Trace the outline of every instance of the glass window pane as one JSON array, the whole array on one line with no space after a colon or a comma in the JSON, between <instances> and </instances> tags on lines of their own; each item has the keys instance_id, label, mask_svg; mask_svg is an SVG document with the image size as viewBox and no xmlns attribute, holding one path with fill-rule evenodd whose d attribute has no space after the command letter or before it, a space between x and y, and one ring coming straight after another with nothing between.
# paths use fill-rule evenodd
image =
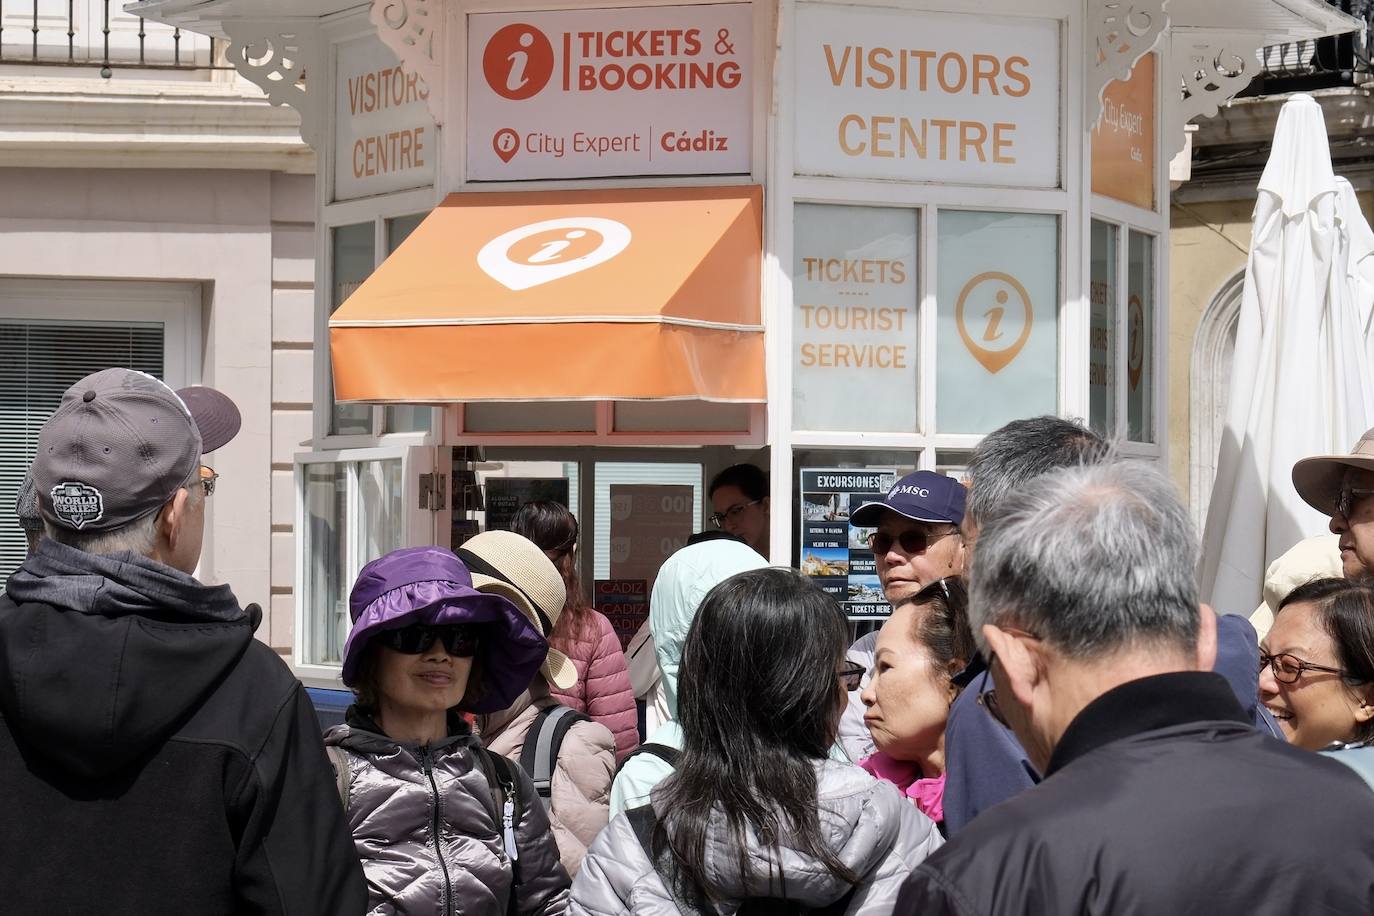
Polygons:
<instances>
[{"instance_id":1,"label":"glass window pane","mask_svg":"<svg viewBox=\"0 0 1374 916\"><path fill-rule=\"evenodd\" d=\"M429 432L431 425L431 408L427 406L397 405L384 406L383 433L398 433Z\"/></svg>"},{"instance_id":2,"label":"glass window pane","mask_svg":"<svg viewBox=\"0 0 1374 916\"><path fill-rule=\"evenodd\" d=\"M718 403L693 400L675 401L622 401L614 403L613 428L618 432L700 431L705 432L743 432L749 429L751 405L740 403Z\"/></svg>"},{"instance_id":3,"label":"glass window pane","mask_svg":"<svg viewBox=\"0 0 1374 916\"><path fill-rule=\"evenodd\" d=\"M1090 278L1090 313L1091 317L1089 374L1090 378L1090 427L1099 433L1109 436L1115 434L1116 385L1116 355L1115 334L1118 293L1117 278L1117 244L1119 228L1115 225L1094 220L1091 227Z\"/></svg>"},{"instance_id":4,"label":"glass window pane","mask_svg":"<svg viewBox=\"0 0 1374 916\"><path fill-rule=\"evenodd\" d=\"M1128 290L1126 322L1127 334L1126 370L1128 435L1131 441L1153 443L1156 439L1153 396L1154 379L1155 275L1155 237L1131 230L1128 234Z\"/></svg>"},{"instance_id":5,"label":"glass window pane","mask_svg":"<svg viewBox=\"0 0 1374 916\"><path fill-rule=\"evenodd\" d=\"M594 513L595 530L593 567L595 579L644 579L650 590L658 569L673 552L685 545L686 538L700 529L703 515L703 468L697 463L596 462L595 466Z\"/></svg>"},{"instance_id":6,"label":"glass window pane","mask_svg":"<svg viewBox=\"0 0 1374 916\"><path fill-rule=\"evenodd\" d=\"M404 542L404 529L402 500L403 484L402 461L398 459L359 462L357 480L358 555L355 559L359 569L366 563L402 546Z\"/></svg>"},{"instance_id":7,"label":"glass window pane","mask_svg":"<svg viewBox=\"0 0 1374 916\"><path fill-rule=\"evenodd\" d=\"M1058 369L1059 235L1057 215L949 211L941 210L938 217L938 266L937 431L944 433L987 433L1013 419L1057 412Z\"/></svg>"},{"instance_id":8,"label":"glass window pane","mask_svg":"<svg viewBox=\"0 0 1374 916\"><path fill-rule=\"evenodd\" d=\"M917 210L800 204L795 206L793 427L797 429L825 431L915 432L917 428Z\"/></svg>"},{"instance_id":9,"label":"glass window pane","mask_svg":"<svg viewBox=\"0 0 1374 916\"><path fill-rule=\"evenodd\" d=\"M535 402L475 402L464 405L463 427L469 432L594 432L596 428L596 403L592 401L559 402L553 401Z\"/></svg>"},{"instance_id":10,"label":"glass window pane","mask_svg":"<svg viewBox=\"0 0 1374 916\"><path fill-rule=\"evenodd\" d=\"M409 236L429 213L418 213L387 219L387 234L388 254L395 251Z\"/></svg>"},{"instance_id":11,"label":"glass window pane","mask_svg":"<svg viewBox=\"0 0 1374 916\"><path fill-rule=\"evenodd\" d=\"M302 641L302 664L340 664L347 627L347 550L343 532L347 516L347 464L321 464L304 465L304 531L298 532L304 565L303 600L305 612L305 630Z\"/></svg>"},{"instance_id":12,"label":"glass window pane","mask_svg":"<svg viewBox=\"0 0 1374 916\"><path fill-rule=\"evenodd\" d=\"M364 282L375 268L374 223L368 222L353 225L337 227L332 230L331 314ZM333 404L331 432L341 435L371 435L371 407L360 404Z\"/></svg>"}]
</instances>

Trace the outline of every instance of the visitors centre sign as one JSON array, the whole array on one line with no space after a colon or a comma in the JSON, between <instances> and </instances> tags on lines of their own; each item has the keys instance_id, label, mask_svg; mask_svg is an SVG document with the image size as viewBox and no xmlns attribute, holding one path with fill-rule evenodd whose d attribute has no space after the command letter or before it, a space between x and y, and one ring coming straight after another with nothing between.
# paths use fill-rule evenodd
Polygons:
<instances>
[{"instance_id":1,"label":"visitors centre sign","mask_svg":"<svg viewBox=\"0 0 1374 916\"><path fill-rule=\"evenodd\" d=\"M1060 177L1060 24L1057 20L932 13L807 3L798 5L796 171L800 174L1046 188L1059 186Z\"/></svg>"}]
</instances>

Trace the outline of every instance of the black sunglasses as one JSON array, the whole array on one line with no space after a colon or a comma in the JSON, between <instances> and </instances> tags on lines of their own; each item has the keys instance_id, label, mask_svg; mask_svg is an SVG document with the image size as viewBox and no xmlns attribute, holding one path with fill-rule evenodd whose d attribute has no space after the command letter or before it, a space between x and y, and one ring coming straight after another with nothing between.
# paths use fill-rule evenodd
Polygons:
<instances>
[{"instance_id":1,"label":"black sunglasses","mask_svg":"<svg viewBox=\"0 0 1374 916\"><path fill-rule=\"evenodd\" d=\"M435 626L416 624L402 628L383 631L377 638L380 644L403 654L416 655L428 652L437 640L441 641L446 652L454 658L470 658L475 654L479 641L478 626L470 624L456 624Z\"/></svg>"},{"instance_id":2,"label":"black sunglasses","mask_svg":"<svg viewBox=\"0 0 1374 916\"><path fill-rule=\"evenodd\" d=\"M924 530L909 529L902 532L895 538L890 534L880 531L875 531L868 536L868 545L876 557L887 553L895 543L899 543L903 551L909 554L917 554L924 553L933 541L958 533L956 529L933 535Z\"/></svg>"},{"instance_id":3,"label":"black sunglasses","mask_svg":"<svg viewBox=\"0 0 1374 916\"><path fill-rule=\"evenodd\" d=\"M861 688L862 677L866 674L867 670L864 666L855 662L846 660L842 666L835 673L843 685L846 692L853 692Z\"/></svg>"}]
</instances>

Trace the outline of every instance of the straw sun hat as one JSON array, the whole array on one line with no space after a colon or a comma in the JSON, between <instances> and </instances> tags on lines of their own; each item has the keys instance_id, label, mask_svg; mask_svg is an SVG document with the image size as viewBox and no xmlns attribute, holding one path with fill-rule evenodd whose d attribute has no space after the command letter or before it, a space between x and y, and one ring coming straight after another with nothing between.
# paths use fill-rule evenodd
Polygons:
<instances>
[{"instance_id":1,"label":"straw sun hat","mask_svg":"<svg viewBox=\"0 0 1374 916\"><path fill-rule=\"evenodd\" d=\"M515 604L541 631L546 639L552 632L566 602L566 590L561 574L540 548L531 541L510 531L495 530L481 533L466 541L455 552L471 572L473 585L481 593L500 595ZM570 659L560 651L550 647L541 671L549 683L563 690L571 688L577 680L576 668Z\"/></svg>"}]
</instances>

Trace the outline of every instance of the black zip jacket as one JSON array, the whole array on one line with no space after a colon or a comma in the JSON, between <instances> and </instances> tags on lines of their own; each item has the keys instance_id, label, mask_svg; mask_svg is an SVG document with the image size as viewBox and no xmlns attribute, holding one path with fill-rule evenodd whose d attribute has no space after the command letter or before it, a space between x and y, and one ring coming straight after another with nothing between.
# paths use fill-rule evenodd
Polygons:
<instances>
[{"instance_id":1,"label":"black zip jacket","mask_svg":"<svg viewBox=\"0 0 1374 916\"><path fill-rule=\"evenodd\" d=\"M366 892L309 699L281 659L252 635L262 615L255 605L243 611L227 586L209 587L176 570L130 553L98 557L47 540L10 580L0 602L0 910L9 916L73 914L111 916L258 914L350 916L365 911Z\"/></svg>"},{"instance_id":2,"label":"black zip jacket","mask_svg":"<svg viewBox=\"0 0 1374 916\"><path fill-rule=\"evenodd\" d=\"M1374 914L1374 793L1348 768L1255 731L1222 676L1188 671L1130 681L1096 698L1072 721L1054 751L1043 782L984 812L914 872L897 900L895 916L1110 914L1114 916L1290 916L1296 914Z\"/></svg>"}]
</instances>

